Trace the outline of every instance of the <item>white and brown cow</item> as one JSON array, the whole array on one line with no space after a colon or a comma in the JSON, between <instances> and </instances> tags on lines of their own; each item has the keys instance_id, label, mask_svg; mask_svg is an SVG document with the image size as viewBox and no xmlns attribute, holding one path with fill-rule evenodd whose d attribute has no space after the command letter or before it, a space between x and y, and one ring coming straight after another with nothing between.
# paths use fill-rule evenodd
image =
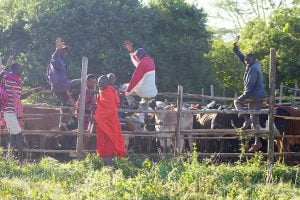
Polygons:
<instances>
[{"instance_id":1,"label":"white and brown cow","mask_svg":"<svg viewBox=\"0 0 300 200\"><path fill-rule=\"evenodd\" d=\"M161 102L157 104L156 110L162 110L168 111L170 112L163 112L156 113L156 131L161 131L159 132L168 131L175 131L177 122L177 115L176 108L172 105L167 105L167 106L163 103ZM193 114L189 113L183 113L182 116L181 126L181 130L192 130L193 128ZM165 143L166 141L166 147L170 150L172 147L172 140L173 139L170 138L166 139L160 139L160 143L161 145ZM181 140L180 144L179 145L179 151L182 152L184 148L184 140ZM190 149L192 149L192 142L190 139L188 140Z\"/></svg>"}]
</instances>

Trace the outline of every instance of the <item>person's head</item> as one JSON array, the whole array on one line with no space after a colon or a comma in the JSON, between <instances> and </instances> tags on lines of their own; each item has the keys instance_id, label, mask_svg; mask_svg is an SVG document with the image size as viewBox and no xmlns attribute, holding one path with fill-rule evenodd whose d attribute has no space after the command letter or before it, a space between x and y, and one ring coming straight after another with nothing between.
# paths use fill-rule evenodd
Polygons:
<instances>
[{"instance_id":1,"label":"person's head","mask_svg":"<svg viewBox=\"0 0 300 200\"><path fill-rule=\"evenodd\" d=\"M139 60L141 60L146 54L146 53L145 49L141 48L140 48L136 50L134 54L137 58Z\"/></svg>"},{"instance_id":2,"label":"person's head","mask_svg":"<svg viewBox=\"0 0 300 200\"><path fill-rule=\"evenodd\" d=\"M98 83L100 90L102 90L106 89L109 85L109 81L107 76L103 75L98 78Z\"/></svg>"},{"instance_id":3,"label":"person's head","mask_svg":"<svg viewBox=\"0 0 300 200\"><path fill-rule=\"evenodd\" d=\"M256 60L255 55L251 53L250 53L246 55L245 59L245 63L248 65L252 65Z\"/></svg>"},{"instance_id":4,"label":"person's head","mask_svg":"<svg viewBox=\"0 0 300 200\"><path fill-rule=\"evenodd\" d=\"M116 82L116 78L115 74L111 73L110 72L107 76L109 80L109 84L113 86L114 86Z\"/></svg>"},{"instance_id":5,"label":"person's head","mask_svg":"<svg viewBox=\"0 0 300 200\"><path fill-rule=\"evenodd\" d=\"M65 45L64 41L63 43L61 38L57 38L56 41L56 48L63 52L63 53L67 53L69 51L69 47L66 45Z\"/></svg>"},{"instance_id":6,"label":"person's head","mask_svg":"<svg viewBox=\"0 0 300 200\"><path fill-rule=\"evenodd\" d=\"M13 63L15 64L12 64L11 69L12 73L17 74L15 75L21 76L23 72L23 66L17 63Z\"/></svg>"},{"instance_id":7,"label":"person's head","mask_svg":"<svg viewBox=\"0 0 300 200\"><path fill-rule=\"evenodd\" d=\"M95 87L97 83L97 79L95 75L91 74L90 73L87 77L87 88L91 89Z\"/></svg>"}]
</instances>

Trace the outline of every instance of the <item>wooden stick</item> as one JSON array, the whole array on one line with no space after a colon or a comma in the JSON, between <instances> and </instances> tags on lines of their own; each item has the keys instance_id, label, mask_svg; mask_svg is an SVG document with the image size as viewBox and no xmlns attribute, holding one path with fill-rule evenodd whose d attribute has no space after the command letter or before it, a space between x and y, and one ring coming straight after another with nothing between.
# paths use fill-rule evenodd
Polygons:
<instances>
[{"instance_id":1,"label":"wooden stick","mask_svg":"<svg viewBox=\"0 0 300 200\"><path fill-rule=\"evenodd\" d=\"M268 110L267 109L264 109L260 110L183 110L182 113L185 114L200 114L209 113L226 114L268 114Z\"/></svg>"},{"instance_id":2,"label":"wooden stick","mask_svg":"<svg viewBox=\"0 0 300 200\"><path fill-rule=\"evenodd\" d=\"M56 106L45 104L25 104L22 106L27 107L41 108L54 109L62 109L60 108L69 109L73 109L73 107L67 106Z\"/></svg>"},{"instance_id":3,"label":"wooden stick","mask_svg":"<svg viewBox=\"0 0 300 200\"><path fill-rule=\"evenodd\" d=\"M269 130L268 149L268 161L269 163L273 163L274 161L274 113L275 99L276 79L276 52L274 48L271 48L270 51L270 57L269 76L269 90L270 94L269 99Z\"/></svg>"},{"instance_id":4,"label":"wooden stick","mask_svg":"<svg viewBox=\"0 0 300 200\"><path fill-rule=\"evenodd\" d=\"M210 85L211 94L211 98L212 97L216 96L214 94L214 85Z\"/></svg>"},{"instance_id":5,"label":"wooden stick","mask_svg":"<svg viewBox=\"0 0 300 200\"><path fill-rule=\"evenodd\" d=\"M78 128L78 134L79 134L77 138L76 152L79 158L80 157L82 156L83 142L83 136L85 120L85 110L86 92L87 78L88 62L88 58L84 57L82 59L82 63L81 82L80 103L79 111Z\"/></svg>"},{"instance_id":6,"label":"wooden stick","mask_svg":"<svg viewBox=\"0 0 300 200\"><path fill-rule=\"evenodd\" d=\"M283 119L292 120L300 120L300 117L286 116L274 115L274 117L283 118Z\"/></svg>"},{"instance_id":7,"label":"wooden stick","mask_svg":"<svg viewBox=\"0 0 300 200\"><path fill-rule=\"evenodd\" d=\"M175 149L174 154L177 155L181 153L180 151L181 145L181 141L180 136L181 132L182 114L183 95L183 87L179 85L178 88L178 92L177 109L177 121L175 135Z\"/></svg>"}]
</instances>

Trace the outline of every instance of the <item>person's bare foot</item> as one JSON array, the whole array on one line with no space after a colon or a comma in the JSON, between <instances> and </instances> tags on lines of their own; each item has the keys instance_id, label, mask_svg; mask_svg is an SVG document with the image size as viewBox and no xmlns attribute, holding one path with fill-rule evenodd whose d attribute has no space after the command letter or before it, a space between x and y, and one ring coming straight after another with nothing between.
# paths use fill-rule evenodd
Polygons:
<instances>
[{"instance_id":1,"label":"person's bare foot","mask_svg":"<svg viewBox=\"0 0 300 200\"><path fill-rule=\"evenodd\" d=\"M254 153L261 149L262 148L262 144L260 143L256 143L255 145L254 143L248 151L250 153Z\"/></svg>"}]
</instances>

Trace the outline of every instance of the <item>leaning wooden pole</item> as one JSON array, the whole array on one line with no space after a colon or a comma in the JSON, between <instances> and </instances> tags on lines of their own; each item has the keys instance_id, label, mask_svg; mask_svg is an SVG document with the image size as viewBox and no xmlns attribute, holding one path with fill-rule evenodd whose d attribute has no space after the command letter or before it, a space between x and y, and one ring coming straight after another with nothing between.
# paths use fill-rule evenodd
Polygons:
<instances>
[{"instance_id":1,"label":"leaning wooden pole","mask_svg":"<svg viewBox=\"0 0 300 200\"><path fill-rule=\"evenodd\" d=\"M180 154L181 142L181 130L182 112L183 94L183 88L180 84L178 87L177 110L177 122L175 132L175 143L174 154L176 155Z\"/></svg>"},{"instance_id":2,"label":"leaning wooden pole","mask_svg":"<svg viewBox=\"0 0 300 200\"><path fill-rule=\"evenodd\" d=\"M276 52L274 48L271 48L270 51L270 55L269 74L269 93L270 91L269 100L269 130L268 149L268 162L271 163L274 161L274 113L275 99L276 79Z\"/></svg>"},{"instance_id":3,"label":"leaning wooden pole","mask_svg":"<svg viewBox=\"0 0 300 200\"><path fill-rule=\"evenodd\" d=\"M82 149L83 151L83 136L84 128L85 110L86 92L87 73L88 65L88 58L84 57L83 56L82 60L81 83L80 101L79 110L78 131L77 142L76 150L77 156L79 158L83 156Z\"/></svg>"}]
</instances>

